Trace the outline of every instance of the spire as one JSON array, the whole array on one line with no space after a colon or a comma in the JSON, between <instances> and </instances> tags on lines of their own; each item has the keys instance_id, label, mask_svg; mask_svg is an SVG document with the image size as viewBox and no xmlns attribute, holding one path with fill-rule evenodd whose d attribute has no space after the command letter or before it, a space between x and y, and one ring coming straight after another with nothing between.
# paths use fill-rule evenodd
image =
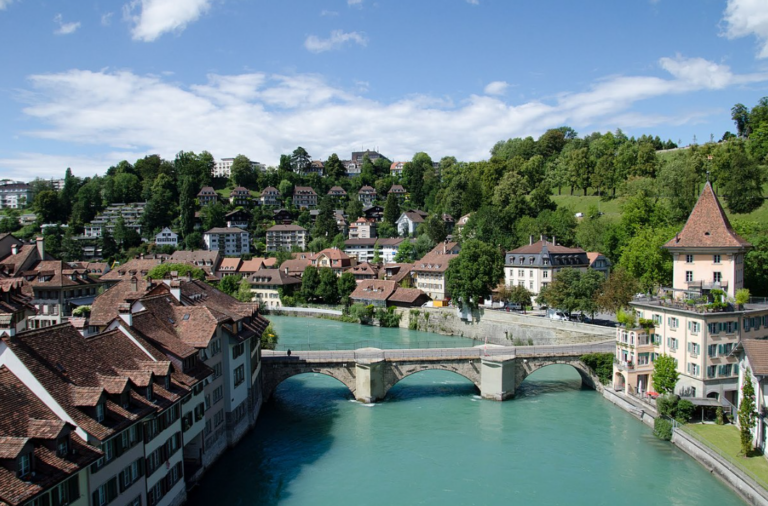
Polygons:
<instances>
[{"instance_id":1,"label":"spire","mask_svg":"<svg viewBox=\"0 0 768 506\"><path fill-rule=\"evenodd\" d=\"M665 248L738 248L742 249L752 247L749 243L735 233L712 188L711 184L708 180L682 231L665 244Z\"/></svg>"}]
</instances>

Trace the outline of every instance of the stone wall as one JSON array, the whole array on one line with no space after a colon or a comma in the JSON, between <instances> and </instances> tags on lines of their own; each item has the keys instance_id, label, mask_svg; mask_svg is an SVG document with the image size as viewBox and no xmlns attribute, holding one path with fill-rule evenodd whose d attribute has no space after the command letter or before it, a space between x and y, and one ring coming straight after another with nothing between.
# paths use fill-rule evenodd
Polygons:
<instances>
[{"instance_id":1,"label":"stone wall","mask_svg":"<svg viewBox=\"0 0 768 506\"><path fill-rule=\"evenodd\" d=\"M524 344L542 345L565 344L576 344L615 339L615 330L611 327L552 320L545 317L480 309L473 317L473 321L462 320L455 308L425 308L411 309L404 308L396 310L401 314L400 327L447 335L460 336L482 341L487 338L489 343L503 345Z\"/></svg>"}]
</instances>

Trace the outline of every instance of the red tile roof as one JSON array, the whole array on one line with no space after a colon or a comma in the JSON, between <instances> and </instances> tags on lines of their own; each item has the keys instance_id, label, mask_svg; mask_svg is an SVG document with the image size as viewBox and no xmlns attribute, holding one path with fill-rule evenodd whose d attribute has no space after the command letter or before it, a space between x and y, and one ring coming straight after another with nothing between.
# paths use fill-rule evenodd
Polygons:
<instances>
[{"instance_id":1,"label":"red tile roof","mask_svg":"<svg viewBox=\"0 0 768 506\"><path fill-rule=\"evenodd\" d=\"M369 280L364 280L359 283L354 291L350 294L350 298L354 300L382 300L386 301L394 292L397 287L396 283L394 281L384 280L377 280L371 279Z\"/></svg>"},{"instance_id":2,"label":"red tile roof","mask_svg":"<svg viewBox=\"0 0 768 506\"><path fill-rule=\"evenodd\" d=\"M664 245L664 247L673 249L678 248L731 248L744 249L752 245L742 238L734 231L709 182L707 182L682 231Z\"/></svg>"}]
</instances>

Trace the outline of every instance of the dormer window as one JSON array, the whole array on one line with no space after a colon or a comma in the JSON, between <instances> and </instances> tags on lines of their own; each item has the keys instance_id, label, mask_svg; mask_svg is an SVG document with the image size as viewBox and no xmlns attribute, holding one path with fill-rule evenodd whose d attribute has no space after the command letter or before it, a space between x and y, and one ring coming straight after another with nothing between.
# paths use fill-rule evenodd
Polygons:
<instances>
[{"instance_id":1,"label":"dormer window","mask_svg":"<svg viewBox=\"0 0 768 506\"><path fill-rule=\"evenodd\" d=\"M65 457L69 452L69 436L61 436L57 441L57 455L60 457Z\"/></svg>"},{"instance_id":2,"label":"dormer window","mask_svg":"<svg viewBox=\"0 0 768 506\"><path fill-rule=\"evenodd\" d=\"M19 456L18 461L18 470L17 474L19 478L23 478L29 475L31 471L31 453L27 452Z\"/></svg>"},{"instance_id":3,"label":"dormer window","mask_svg":"<svg viewBox=\"0 0 768 506\"><path fill-rule=\"evenodd\" d=\"M167 390L170 390L171 382L170 378L170 374L169 374L163 377L164 384L164 388Z\"/></svg>"},{"instance_id":4,"label":"dormer window","mask_svg":"<svg viewBox=\"0 0 768 506\"><path fill-rule=\"evenodd\" d=\"M151 380L146 388L146 398L149 402L153 400L153 388Z\"/></svg>"},{"instance_id":5,"label":"dormer window","mask_svg":"<svg viewBox=\"0 0 768 506\"><path fill-rule=\"evenodd\" d=\"M130 406L129 395L129 391L127 390L120 394L120 402L121 406L125 409L128 409Z\"/></svg>"},{"instance_id":6,"label":"dormer window","mask_svg":"<svg viewBox=\"0 0 768 506\"><path fill-rule=\"evenodd\" d=\"M96 421L100 423L104 420L105 414L105 406L103 402L100 402L96 405L95 410L95 417Z\"/></svg>"}]
</instances>

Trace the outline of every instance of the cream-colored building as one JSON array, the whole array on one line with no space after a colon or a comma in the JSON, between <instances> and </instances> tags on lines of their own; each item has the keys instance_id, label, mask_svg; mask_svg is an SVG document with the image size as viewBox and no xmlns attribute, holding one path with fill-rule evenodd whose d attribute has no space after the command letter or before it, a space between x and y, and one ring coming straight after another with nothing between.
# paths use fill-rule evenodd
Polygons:
<instances>
[{"instance_id":1,"label":"cream-colored building","mask_svg":"<svg viewBox=\"0 0 768 506\"><path fill-rule=\"evenodd\" d=\"M413 277L415 286L434 300L443 300L450 296L449 292L446 285L446 278L445 274L449 266L450 261L457 257L460 250L459 244L455 242L446 242L439 244L421 259L414 262L411 272Z\"/></svg>"},{"instance_id":2,"label":"cream-colored building","mask_svg":"<svg viewBox=\"0 0 768 506\"><path fill-rule=\"evenodd\" d=\"M285 273L279 269L273 269L264 268L251 275L248 279L251 285L251 291L253 294L253 301L258 302L265 307L270 308L278 308L283 306L280 297L280 289L285 292L292 293L293 289L301 285L301 280Z\"/></svg>"},{"instance_id":3,"label":"cream-colored building","mask_svg":"<svg viewBox=\"0 0 768 506\"><path fill-rule=\"evenodd\" d=\"M736 305L733 298L737 290L743 287L744 256L750 245L734 232L709 183L707 183L683 230L663 246L673 254L673 287L661 289L657 295L637 298L630 304L645 327L617 328L616 362L614 368L614 387L637 393L652 391L653 360L661 354L671 355L676 361L679 374L676 393L688 397L726 399L734 404L737 398L739 369L738 360L732 352L741 340L768 337L768 305L764 303Z\"/></svg>"}]
</instances>

